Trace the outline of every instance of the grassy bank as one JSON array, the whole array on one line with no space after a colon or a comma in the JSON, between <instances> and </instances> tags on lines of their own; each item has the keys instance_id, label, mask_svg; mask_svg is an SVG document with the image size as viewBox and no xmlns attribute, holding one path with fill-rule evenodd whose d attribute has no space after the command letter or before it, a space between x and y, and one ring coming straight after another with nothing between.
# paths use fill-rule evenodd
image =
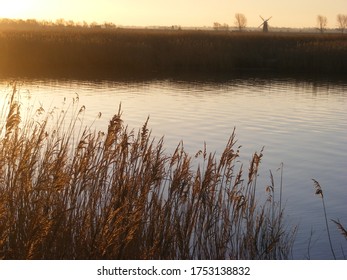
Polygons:
<instances>
[{"instance_id":1,"label":"grassy bank","mask_svg":"<svg viewBox=\"0 0 347 280\"><path fill-rule=\"evenodd\" d=\"M43 29L28 31L3 30L0 34L0 75L49 76L88 76L149 75L195 73L220 74L247 71L270 71L278 73L328 74L337 75L347 72L347 36L340 34L313 34L271 33L267 34L247 32L241 33L236 32L161 30L102 29L72 28L51 29Z\"/></svg>"},{"instance_id":2,"label":"grassy bank","mask_svg":"<svg viewBox=\"0 0 347 280\"><path fill-rule=\"evenodd\" d=\"M277 187L271 175L269 185L266 189L267 195L262 199L256 195L258 170L262 157L262 152L253 154L247 169L238 163L239 149L236 145L235 134L232 134L220 159L202 149L195 155L188 155L180 143L171 156L165 153L165 140L152 138L147 121L138 132L130 131L123 122L120 109L110 121L106 132L101 132L79 126L85 108L74 99L69 112L58 110L45 114L43 108L38 108L26 117L22 116L15 88L8 96L0 116L0 259L285 259L290 256L295 230L285 224L280 195L278 201L273 200Z\"/></svg>"}]
</instances>

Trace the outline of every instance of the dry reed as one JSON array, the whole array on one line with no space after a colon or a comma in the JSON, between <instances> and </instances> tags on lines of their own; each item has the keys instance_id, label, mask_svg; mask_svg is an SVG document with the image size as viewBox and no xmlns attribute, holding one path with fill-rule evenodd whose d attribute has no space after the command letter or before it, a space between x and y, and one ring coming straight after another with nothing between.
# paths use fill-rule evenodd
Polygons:
<instances>
[{"instance_id":1,"label":"dry reed","mask_svg":"<svg viewBox=\"0 0 347 280\"><path fill-rule=\"evenodd\" d=\"M329 242L331 251L334 258L335 260L336 258L336 256L333 247L331 239L329 226L328 223L327 213L324 199L323 190L320 184L317 180L313 179L312 179L314 186L315 190L315 194L320 196L322 199L323 208L324 212L325 221L328 237ZM338 229L345 238L347 239L347 231L340 222L333 219L330 220L336 225ZM343 249L342 252L343 254Z\"/></svg>"},{"instance_id":2,"label":"dry reed","mask_svg":"<svg viewBox=\"0 0 347 280\"><path fill-rule=\"evenodd\" d=\"M123 76L130 78L141 77L157 78L158 76L171 77L175 75L208 74L226 75L253 72L260 73L264 72L288 74L292 75L317 74L342 76L347 70L347 37L342 34L313 34L284 32L263 34L262 32L222 32L199 30L101 29L85 28L57 28L33 29L35 30L3 30L0 37L0 72L10 76L56 77L93 78L99 77L113 78Z\"/></svg>"},{"instance_id":3,"label":"dry reed","mask_svg":"<svg viewBox=\"0 0 347 280\"><path fill-rule=\"evenodd\" d=\"M347 231L340 222L332 219L332 220L337 226L341 233L346 239L347 241Z\"/></svg>"},{"instance_id":4,"label":"dry reed","mask_svg":"<svg viewBox=\"0 0 347 280\"><path fill-rule=\"evenodd\" d=\"M313 179L312 179L314 186L315 190L315 194L320 196L322 200L322 202L324 213L325 220L328 237L329 242L331 251L334 258L336 261L336 256L334 251L331 239L329 227L328 223L327 214L324 197L323 192L323 190L321 186L317 180Z\"/></svg>"},{"instance_id":5,"label":"dry reed","mask_svg":"<svg viewBox=\"0 0 347 280\"><path fill-rule=\"evenodd\" d=\"M0 259L285 259L289 257L296 230L285 224L283 210L274 199L275 185L273 178L268 189L268 199L262 203L256 194L256 180L263 152L253 154L246 177L242 165L238 166L239 149L235 147L235 130L232 134L220 158L206 151L206 147L193 157L185 152L183 143L179 144L172 155L164 153L164 138L157 140L151 136L147 120L137 133L123 124L121 107L111 120L106 133L96 131L89 127L79 128L76 121L83 113L84 107L78 108L77 101L72 105L73 116L70 121L65 113L49 113L38 121L35 115L22 121L15 86L1 115L0 138ZM194 170L192 161L198 161L198 167Z\"/></svg>"}]
</instances>

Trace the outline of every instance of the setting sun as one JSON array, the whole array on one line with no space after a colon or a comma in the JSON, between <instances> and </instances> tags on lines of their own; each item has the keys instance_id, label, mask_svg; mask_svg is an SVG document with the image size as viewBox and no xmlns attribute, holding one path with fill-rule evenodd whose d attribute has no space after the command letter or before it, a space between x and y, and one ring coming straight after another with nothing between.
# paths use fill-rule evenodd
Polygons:
<instances>
[{"instance_id":1,"label":"setting sun","mask_svg":"<svg viewBox=\"0 0 347 280\"><path fill-rule=\"evenodd\" d=\"M32 2L36 2L34 1L30 1L10 0L0 0L0 17L9 18L19 18L24 17L25 19L32 8L33 7Z\"/></svg>"}]
</instances>

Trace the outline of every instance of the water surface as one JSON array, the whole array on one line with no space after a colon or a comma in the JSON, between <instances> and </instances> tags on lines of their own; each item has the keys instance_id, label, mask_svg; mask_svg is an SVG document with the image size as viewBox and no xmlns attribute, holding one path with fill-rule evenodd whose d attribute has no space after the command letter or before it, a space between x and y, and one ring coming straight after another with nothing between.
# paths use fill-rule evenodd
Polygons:
<instances>
[{"instance_id":1,"label":"water surface","mask_svg":"<svg viewBox=\"0 0 347 280\"><path fill-rule=\"evenodd\" d=\"M269 169L273 171L277 184L280 179L279 167L284 164L284 181L283 199L286 204L286 216L289 222L300 225L293 251L293 259L331 259L332 255L329 247L322 206L320 198L314 195L313 178L319 181L323 188L329 219L338 219L347 228L346 204L347 200L347 109L347 82L335 81L300 80L284 78L242 78L218 82L171 80L129 81L120 82L110 81L38 80L24 80L20 86L22 108L28 107L28 103L45 108L62 108L78 96L80 106L85 105L86 111L83 120L84 126L94 122L95 128L106 131L109 119L118 111L120 103L122 107L124 123L137 130L150 115L149 125L153 136L158 138L164 136L167 153L171 152L182 139L185 149L193 155L207 143L207 150L220 154L235 127L239 146L242 145L240 160L247 166L253 152L260 150L264 145L264 156L259 176L259 188L261 193L270 182ZM347 256L347 243L331 221L330 226L335 252L339 259L343 258L342 248ZM6 86L9 81L2 81L2 97L10 90ZM98 120L99 111L103 116Z\"/></svg>"}]
</instances>

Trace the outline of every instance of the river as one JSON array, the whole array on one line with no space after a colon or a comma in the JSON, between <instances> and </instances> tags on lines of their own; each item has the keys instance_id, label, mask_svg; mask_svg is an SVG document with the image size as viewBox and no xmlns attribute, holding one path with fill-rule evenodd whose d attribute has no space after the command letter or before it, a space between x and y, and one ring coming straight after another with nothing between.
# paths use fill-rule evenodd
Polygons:
<instances>
[{"instance_id":1,"label":"river","mask_svg":"<svg viewBox=\"0 0 347 280\"><path fill-rule=\"evenodd\" d=\"M41 106L47 110L62 107L78 97L80 105L86 107L83 124L88 125L92 123L99 130L106 130L109 121L121 103L124 123L135 130L139 129L149 116L149 126L154 137L164 136L164 143L169 154L182 139L186 150L193 155L206 144L208 151L219 153L223 151L225 145L234 128L236 128L236 137L241 148L241 161L247 166L253 153L264 147L264 155L259 175L261 191L270 182L269 169L273 172L278 185L280 178L279 168L283 162L283 197L286 219L292 224L299 226L293 250L292 259L331 259L332 255L328 239L321 199L314 195L315 190L311 179L318 180L323 189L333 247L337 258L342 259L347 255L347 242L330 219L338 220L347 228L347 81L316 80L312 79L243 77L223 80L203 79L205 81L177 79L107 81L51 80L25 79L17 82L21 95L21 109L31 106ZM8 86L9 80L0 80L1 98L11 90ZM98 119L99 111L103 115Z\"/></svg>"}]
</instances>

